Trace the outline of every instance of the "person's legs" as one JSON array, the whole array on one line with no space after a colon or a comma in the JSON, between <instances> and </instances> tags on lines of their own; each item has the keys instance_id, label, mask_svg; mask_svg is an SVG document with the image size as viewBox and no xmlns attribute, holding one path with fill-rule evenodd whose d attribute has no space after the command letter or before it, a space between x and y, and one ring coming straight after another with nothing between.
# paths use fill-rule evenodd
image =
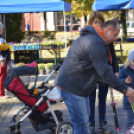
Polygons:
<instances>
[{"instance_id":1,"label":"person's legs","mask_svg":"<svg viewBox=\"0 0 134 134\"><path fill-rule=\"evenodd\" d=\"M90 95L89 96L89 105L90 109L89 118L89 122L95 122L95 104L96 94L96 90Z\"/></svg>"},{"instance_id":2,"label":"person's legs","mask_svg":"<svg viewBox=\"0 0 134 134\"><path fill-rule=\"evenodd\" d=\"M89 95L88 99L89 97L89 111L90 109L89 116L89 124L90 122L89 126L89 130L90 134L94 134L95 132L95 106L96 94L96 90L90 95Z\"/></svg>"},{"instance_id":3,"label":"person's legs","mask_svg":"<svg viewBox=\"0 0 134 134\"><path fill-rule=\"evenodd\" d=\"M71 121L74 129L74 134L88 134L88 130L89 118L89 102L88 97L83 97L72 94L69 92L61 90L61 95L68 109L69 113L71 117Z\"/></svg>"},{"instance_id":4,"label":"person's legs","mask_svg":"<svg viewBox=\"0 0 134 134\"><path fill-rule=\"evenodd\" d=\"M101 87L103 86L99 85L99 92L98 96L99 100L99 107L98 105L99 111L99 121L101 122L102 121L106 121L106 102L108 90L108 89L107 85L106 87Z\"/></svg>"},{"instance_id":5,"label":"person's legs","mask_svg":"<svg viewBox=\"0 0 134 134\"><path fill-rule=\"evenodd\" d=\"M98 105L99 113L99 117L100 127L99 131L103 133L111 134L112 132L106 127L107 123L106 118L106 102L108 90L108 86L102 87L100 84L99 87L99 92L98 96L99 100L99 107Z\"/></svg>"},{"instance_id":6,"label":"person's legs","mask_svg":"<svg viewBox=\"0 0 134 134\"><path fill-rule=\"evenodd\" d=\"M126 109L127 111L127 123L126 130L129 130L134 124L134 114L132 109Z\"/></svg>"},{"instance_id":7,"label":"person's legs","mask_svg":"<svg viewBox=\"0 0 134 134\"><path fill-rule=\"evenodd\" d=\"M4 67L1 67L1 63L0 66L0 97L5 96L5 92L4 83L6 77L7 71L7 62Z\"/></svg>"}]
</instances>

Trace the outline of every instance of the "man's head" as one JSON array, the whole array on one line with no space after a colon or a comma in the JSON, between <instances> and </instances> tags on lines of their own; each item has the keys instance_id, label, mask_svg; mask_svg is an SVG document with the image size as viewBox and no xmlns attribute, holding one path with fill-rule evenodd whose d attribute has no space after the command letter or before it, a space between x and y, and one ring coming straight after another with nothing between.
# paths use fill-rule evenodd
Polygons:
<instances>
[{"instance_id":1,"label":"man's head","mask_svg":"<svg viewBox=\"0 0 134 134\"><path fill-rule=\"evenodd\" d=\"M101 27L106 39L106 43L109 44L113 42L115 39L116 41L116 38L118 35L120 31L120 26L118 22L113 20L108 20L110 21L105 21L107 22L103 23Z\"/></svg>"},{"instance_id":2,"label":"man's head","mask_svg":"<svg viewBox=\"0 0 134 134\"><path fill-rule=\"evenodd\" d=\"M0 35L2 35L4 26L2 25L4 24L0 23Z\"/></svg>"}]
</instances>

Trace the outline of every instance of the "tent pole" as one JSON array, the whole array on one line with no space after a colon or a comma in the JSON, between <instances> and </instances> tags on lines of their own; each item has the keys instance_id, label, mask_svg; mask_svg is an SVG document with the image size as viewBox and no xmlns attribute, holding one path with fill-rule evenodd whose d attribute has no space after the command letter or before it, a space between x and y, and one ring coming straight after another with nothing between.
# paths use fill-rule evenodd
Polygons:
<instances>
[{"instance_id":1,"label":"tent pole","mask_svg":"<svg viewBox=\"0 0 134 134\"><path fill-rule=\"evenodd\" d=\"M4 31L4 38L6 41L6 27L5 18L5 14L3 14L3 19Z\"/></svg>"},{"instance_id":2,"label":"tent pole","mask_svg":"<svg viewBox=\"0 0 134 134\"><path fill-rule=\"evenodd\" d=\"M0 13L0 21L2 24L2 17Z\"/></svg>"},{"instance_id":3,"label":"tent pole","mask_svg":"<svg viewBox=\"0 0 134 134\"><path fill-rule=\"evenodd\" d=\"M64 17L64 34L65 46L65 52L67 55L67 43L66 30L66 22L65 11L63 11Z\"/></svg>"},{"instance_id":4,"label":"tent pole","mask_svg":"<svg viewBox=\"0 0 134 134\"><path fill-rule=\"evenodd\" d=\"M71 40L73 40L73 24L72 15L70 11L70 18L71 30Z\"/></svg>"}]
</instances>

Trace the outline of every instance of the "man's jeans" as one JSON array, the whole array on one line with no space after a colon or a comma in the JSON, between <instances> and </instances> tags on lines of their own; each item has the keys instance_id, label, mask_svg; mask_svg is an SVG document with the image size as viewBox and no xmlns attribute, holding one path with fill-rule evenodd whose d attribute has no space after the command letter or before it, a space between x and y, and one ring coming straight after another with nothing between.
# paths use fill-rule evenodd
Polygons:
<instances>
[{"instance_id":1,"label":"man's jeans","mask_svg":"<svg viewBox=\"0 0 134 134\"><path fill-rule=\"evenodd\" d=\"M126 109L127 111L127 123L126 130L129 130L134 124L134 114L132 109Z\"/></svg>"},{"instance_id":2,"label":"man's jeans","mask_svg":"<svg viewBox=\"0 0 134 134\"><path fill-rule=\"evenodd\" d=\"M98 96L99 100L99 108L98 106L99 110L98 108L99 112L99 121L106 121L106 101L108 89L108 87L101 87L99 84L99 92ZM90 95L89 96L89 105L90 109L89 122L92 123L90 122L95 122L95 104L96 94L96 90Z\"/></svg>"},{"instance_id":3,"label":"man's jeans","mask_svg":"<svg viewBox=\"0 0 134 134\"><path fill-rule=\"evenodd\" d=\"M74 129L74 134L88 134L88 132L86 131L88 131L87 127L89 123L89 101L88 97L83 97L72 94L69 92L61 90L61 95L68 109L69 113L71 117L71 121Z\"/></svg>"}]
</instances>

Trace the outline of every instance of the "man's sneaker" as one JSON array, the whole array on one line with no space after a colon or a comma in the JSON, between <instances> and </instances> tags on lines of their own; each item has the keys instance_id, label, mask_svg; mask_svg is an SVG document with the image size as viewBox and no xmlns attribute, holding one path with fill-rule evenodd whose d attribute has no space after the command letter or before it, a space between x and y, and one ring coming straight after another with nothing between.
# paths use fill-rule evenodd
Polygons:
<instances>
[{"instance_id":1,"label":"man's sneaker","mask_svg":"<svg viewBox=\"0 0 134 134\"><path fill-rule=\"evenodd\" d=\"M95 134L96 133L95 128L95 122L90 122L92 123L89 123L88 127L88 131L89 133L87 134Z\"/></svg>"}]
</instances>

